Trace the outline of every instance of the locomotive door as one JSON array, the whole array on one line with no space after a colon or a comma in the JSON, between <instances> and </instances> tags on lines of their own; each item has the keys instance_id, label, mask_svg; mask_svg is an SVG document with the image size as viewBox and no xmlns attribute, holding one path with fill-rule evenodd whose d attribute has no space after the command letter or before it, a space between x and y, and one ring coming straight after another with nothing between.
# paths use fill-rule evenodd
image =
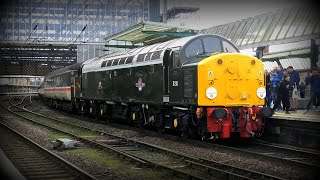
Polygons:
<instances>
[{"instance_id":1,"label":"locomotive door","mask_svg":"<svg viewBox=\"0 0 320 180\"><path fill-rule=\"evenodd\" d=\"M183 78L182 74L180 58L179 50L173 50L171 54L172 64L172 68L168 71L170 71L169 75L170 79L169 77L170 84L169 82L170 99L170 102L174 102L179 103L182 99L183 101L183 83L182 78Z\"/></svg>"},{"instance_id":2,"label":"locomotive door","mask_svg":"<svg viewBox=\"0 0 320 180\"><path fill-rule=\"evenodd\" d=\"M172 66L172 55L171 57L172 50L170 49L166 49L164 53L163 60L163 102L168 103L169 103L170 99L169 98L170 89L169 91L170 76L169 73L170 73L170 69Z\"/></svg>"},{"instance_id":3,"label":"locomotive door","mask_svg":"<svg viewBox=\"0 0 320 180\"><path fill-rule=\"evenodd\" d=\"M179 53L178 49L177 51L171 49L167 49L164 54L163 67L164 91L163 102L176 102L180 99L181 93L181 88L179 88L181 85L181 65L179 57Z\"/></svg>"}]
</instances>

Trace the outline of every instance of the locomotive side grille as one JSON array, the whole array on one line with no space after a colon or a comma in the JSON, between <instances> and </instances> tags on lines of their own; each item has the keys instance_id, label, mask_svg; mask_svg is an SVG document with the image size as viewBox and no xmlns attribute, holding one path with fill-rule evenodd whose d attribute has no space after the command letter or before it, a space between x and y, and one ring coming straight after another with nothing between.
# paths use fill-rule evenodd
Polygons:
<instances>
[{"instance_id":1,"label":"locomotive side grille","mask_svg":"<svg viewBox=\"0 0 320 180\"><path fill-rule=\"evenodd\" d=\"M103 61L101 65L101 67L106 67L106 65L108 61Z\"/></svg>"},{"instance_id":2,"label":"locomotive side grille","mask_svg":"<svg viewBox=\"0 0 320 180\"><path fill-rule=\"evenodd\" d=\"M153 52L149 52L146 56L145 61L149 61L151 56Z\"/></svg>"},{"instance_id":3,"label":"locomotive side grille","mask_svg":"<svg viewBox=\"0 0 320 180\"><path fill-rule=\"evenodd\" d=\"M152 60L160 59L160 55L162 51L155 51L152 56L151 59Z\"/></svg>"},{"instance_id":4,"label":"locomotive side grille","mask_svg":"<svg viewBox=\"0 0 320 180\"><path fill-rule=\"evenodd\" d=\"M124 64L127 57L124 57L123 59L122 57L119 63L119 65L122 64Z\"/></svg>"},{"instance_id":5,"label":"locomotive side grille","mask_svg":"<svg viewBox=\"0 0 320 180\"><path fill-rule=\"evenodd\" d=\"M126 64L132 63L133 57L135 56L131 56L127 58Z\"/></svg>"},{"instance_id":6,"label":"locomotive side grille","mask_svg":"<svg viewBox=\"0 0 320 180\"><path fill-rule=\"evenodd\" d=\"M118 65L118 63L120 59L115 59L112 64L112 66Z\"/></svg>"},{"instance_id":7,"label":"locomotive side grille","mask_svg":"<svg viewBox=\"0 0 320 180\"><path fill-rule=\"evenodd\" d=\"M137 61L138 62L143 62L144 60L145 54L140 54L139 56L138 54Z\"/></svg>"},{"instance_id":8,"label":"locomotive side grille","mask_svg":"<svg viewBox=\"0 0 320 180\"><path fill-rule=\"evenodd\" d=\"M184 97L193 97L193 75L192 71L188 70L186 71L184 71Z\"/></svg>"},{"instance_id":9,"label":"locomotive side grille","mask_svg":"<svg viewBox=\"0 0 320 180\"><path fill-rule=\"evenodd\" d=\"M109 60L107 63L107 66L111 66L113 60Z\"/></svg>"}]
</instances>

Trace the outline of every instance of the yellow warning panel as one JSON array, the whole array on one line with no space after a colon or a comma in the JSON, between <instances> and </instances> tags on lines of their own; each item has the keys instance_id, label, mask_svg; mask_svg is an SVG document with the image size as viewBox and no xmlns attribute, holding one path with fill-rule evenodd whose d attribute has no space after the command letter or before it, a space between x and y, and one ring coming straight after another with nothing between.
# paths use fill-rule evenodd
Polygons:
<instances>
[{"instance_id":1,"label":"yellow warning panel","mask_svg":"<svg viewBox=\"0 0 320 180\"><path fill-rule=\"evenodd\" d=\"M201 61L198 65L198 106L242 106L263 105L265 96L264 75L264 67L262 61L254 57L238 53L222 53L218 54L215 54Z\"/></svg>"}]
</instances>

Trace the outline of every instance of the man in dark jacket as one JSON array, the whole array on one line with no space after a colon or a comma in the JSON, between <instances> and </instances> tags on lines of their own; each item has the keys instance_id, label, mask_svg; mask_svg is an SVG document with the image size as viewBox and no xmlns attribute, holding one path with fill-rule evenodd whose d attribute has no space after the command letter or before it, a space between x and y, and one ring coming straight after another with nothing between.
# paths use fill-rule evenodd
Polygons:
<instances>
[{"instance_id":1,"label":"man in dark jacket","mask_svg":"<svg viewBox=\"0 0 320 180\"><path fill-rule=\"evenodd\" d=\"M284 75L283 79L280 84L278 92L278 97L276 102L273 108L273 112L274 111L277 109L281 102L282 102L284 108L286 112L286 114L291 114L289 113L290 105L289 92L290 76L286 75Z\"/></svg>"},{"instance_id":2,"label":"man in dark jacket","mask_svg":"<svg viewBox=\"0 0 320 180\"><path fill-rule=\"evenodd\" d=\"M287 67L288 73L290 77L290 93L289 91L290 101L291 106L293 109L291 110L296 110L297 108L297 100L295 97L293 100L292 95L294 89L297 88L297 89L295 90L299 90L298 87L299 89L300 76L298 72L294 70L292 66Z\"/></svg>"},{"instance_id":3,"label":"man in dark jacket","mask_svg":"<svg viewBox=\"0 0 320 180\"><path fill-rule=\"evenodd\" d=\"M295 71L297 70L294 70L292 66L290 66L287 68L288 72L288 73L290 77L290 89L292 89L292 90L296 87L298 87L300 81L300 77L299 72Z\"/></svg>"},{"instance_id":4,"label":"man in dark jacket","mask_svg":"<svg viewBox=\"0 0 320 180\"><path fill-rule=\"evenodd\" d=\"M307 106L307 111L303 113L309 112L308 111L313 101L317 102L315 104L315 105L317 109L319 105L320 107L320 73L318 69L317 68L313 68L312 70L312 74L310 78L311 90L311 96ZM319 111L319 109L316 110Z\"/></svg>"},{"instance_id":5,"label":"man in dark jacket","mask_svg":"<svg viewBox=\"0 0 320 180\"><path fill-rule=\"evenodd\" d=\"M265 76L266 80L265 78L266 88L266 100L265 102L267 107L270 107L271 102L271 98L270 85L271 84L270 75L268 71L266 69L265 71Z\"/></svg>"},{"instance_id":6,"label":"man in dark jacket","mask_svg":"<svg viewBox=\"0 0 320 180\"><path fill-rule=\"evenodd\" d=\"M306 84L302 81L301 81L298 88L300 91L300 98L305 98L305 96Z\"/></svg>"}]
</instances>

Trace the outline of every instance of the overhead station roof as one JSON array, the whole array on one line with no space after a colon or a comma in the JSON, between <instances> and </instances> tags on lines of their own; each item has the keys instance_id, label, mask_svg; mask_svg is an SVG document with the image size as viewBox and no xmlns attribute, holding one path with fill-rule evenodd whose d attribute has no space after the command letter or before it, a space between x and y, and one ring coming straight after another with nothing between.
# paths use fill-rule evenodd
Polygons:
<instances>
[{"instance_id":1,"label":"overhead station roof","mask_svg":"<svg viewBox=\"0 0 320 180\"><path fill-rule=\"evenodd\" d=\"M208 34L217 34L225 37L230 40L234 43L241 49L245 49L253 47L263 46L287 43L294 42L311 39L315 39L320 38L320 20L318 17L318 13L316 10L310 9L303 7L298 8L286 9L253 17L246 19L210 28L202 30L201 29L201 33Z\"/></svg>"},{"instance_id":2,"label":"overhead station roof","mask_svg":"<svg viewBox=\"0 0 320 180\"><path fill-rule=\"evenodd\" d=\"M270 60L275 60L283 58L298 57L305 58L310 56L311 50L310 48L303 48L299 49L295 49L288 51L279 52L266 54L262 57L263 60L272 61Z\"/></svg>"},{"instance_id":3,"label":"overhead station roof","mask_svg":"<svg viewBox=\"0 0 320 180\"><path fill-rule=\"evenodd\" d=\"M134 48L136 44L143 43L143 45L148 45L166 41L172 39L179 37L185 37L197 34L197 31L192 29L174 27L166 25L162 23L150 22L142 22L140 23L120 32L106 38L107 45L105 46L110 47L130 48L130 47ZM127 46L127 44L123 45L123 43L121 44L111 43L112 41L127 42L129 42Z\"/></svg>"}]
</instances>

